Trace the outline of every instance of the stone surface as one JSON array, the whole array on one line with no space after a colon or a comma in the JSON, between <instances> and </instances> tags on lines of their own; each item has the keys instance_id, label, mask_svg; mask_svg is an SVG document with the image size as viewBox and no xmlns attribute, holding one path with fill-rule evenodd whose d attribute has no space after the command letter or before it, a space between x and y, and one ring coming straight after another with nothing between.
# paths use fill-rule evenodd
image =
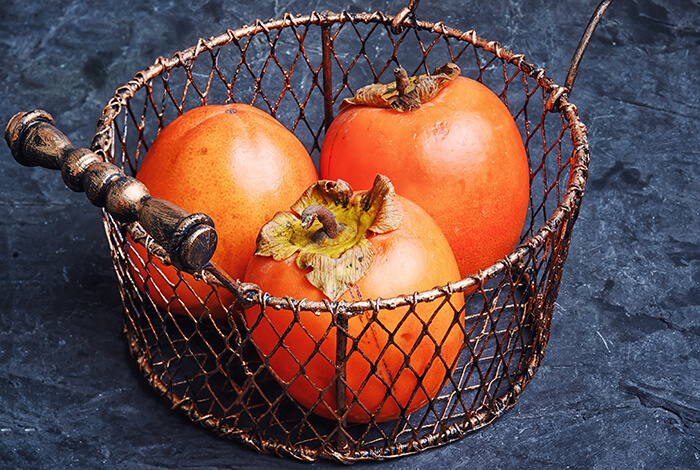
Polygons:
<instances>
[{"instance_id":1,"label":"stone surface","mask_svg":"<svg viewBox=\"0 0 700 470\"><path fill-rule=\"evenodd\" d=\"M572 97L589 132L592 155L589 184L564 275L544 363L521 396L518 405L484 429L450 445L405 458L360 466L390 469L402 468L683 469L700 468L700 229L699 208L700 110L697 73L700 68L700 3L694 0L619 0L607 12L583 60ZM256 453L239 444L222 439L170 410L139 374L122 335L121 304L98 211L83 196L66 190L57 172L19 167L6 149L0 151L0 281L5 300L0 304L0 468L206 468L327 467L329 463L304 464ZM117 88L156 59L194 45L196 41L254 21L314 10L384 11L393 15L403 7L403 1L225 2L221 0L164 1L66 0L50 2L7 0L0 5L0 122L5 123L19 110L47 109L75 145L88 146L99 112ZM477 32L525 55L562 84L574 49L597 1L471 0L422 1L418 17Z\"/></svg>"}]
</instances>

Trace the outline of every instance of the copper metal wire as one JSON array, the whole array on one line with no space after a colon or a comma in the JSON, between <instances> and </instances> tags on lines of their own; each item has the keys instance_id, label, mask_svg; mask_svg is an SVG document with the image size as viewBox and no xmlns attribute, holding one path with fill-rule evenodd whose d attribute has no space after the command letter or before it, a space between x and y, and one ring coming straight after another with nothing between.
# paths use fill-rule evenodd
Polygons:
<instances>
[{"instance_id":1,"label":"copper metal wire","mask_svg":"<svg viewBox=\"0 0 700 470\"><path fill-rule=\"evenodd\" d=\"M124 326L131 350L148 382L194 421L263 452L309 460L322 458L348 462L405 455L450 442L486 425L512 407L542 361L564 265L587 177L589 153L585 130L565 88L555 84L543 71L496 42L483 39L474 31L462 31L443 24L416 20L414 2L395 17L380 13L315 13L263 22L228 31L168 58L160 58L117 91L100 118L91 148L132 175L158 132L177 116L194 107L212 103L245 102L265 109L295 133L317 160L325 129L332 120L338 103L366 83L387 78L398 62L410 72L426 73L449 60L461 66L463 74L487 84L509 108L522 133L530 164L531 192L528 220L518 248L486 270L424 292L408 292L395 298L333 303L274 297L230 278L213 264L197 274L212 284L232 291L242 301L266 315L283 310L298 316L303 311L332 312L339 332L349 317L389 308L410 316L418 304L442 298L439 309L451 309L466 337L460 361L446 378L441 392L420 410L387 423L348 423L339 415L335 421L322 418L297 405L260 359L243 324L232 319L227 327L157 307L156 296L172 307L179 302L174 290L187 282L184 276L169 284L173 291L144 290L138 276L162 276L150 257L144 260L134 251L133 239L148 240L137 224L121 224L104 212L104 223L124 303ZM345 348L338 348L338 377L342 377ZM452 307L455 296L463 296L467 303L461 310ZM152 256L167 257L156 245Z\"/></svg>"}]
</instances>

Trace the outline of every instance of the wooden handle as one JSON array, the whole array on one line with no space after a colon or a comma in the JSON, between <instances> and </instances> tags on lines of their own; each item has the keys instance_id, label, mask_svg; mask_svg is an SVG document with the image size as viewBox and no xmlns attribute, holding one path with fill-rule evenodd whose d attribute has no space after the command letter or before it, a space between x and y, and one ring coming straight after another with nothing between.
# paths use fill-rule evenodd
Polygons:
<instances>
[{"instance_id":1,"label":"wooden handle","mask_svg":"<svg viewBox=\"0 0 700 470\"><path fill-rule=\"evenodd\" d=\"M213 255L217 244L217 236L212 219L204 214L191 214L171 202L151 196L145 185L136 179L127 175L116 165L105 161L89 149L76 149L65 135L54 126L53 118L44 110L17 113L9 122L5 130L5 138L15 160L25 166L39 166L60 171L67 187L76 192L85 192L88 198L94 205L105 208L116 220L127 223L139 221L146 231L169 253L172 263L181 270L191 273L200 269L208 263Z\"/></svg>"}]
</instances>

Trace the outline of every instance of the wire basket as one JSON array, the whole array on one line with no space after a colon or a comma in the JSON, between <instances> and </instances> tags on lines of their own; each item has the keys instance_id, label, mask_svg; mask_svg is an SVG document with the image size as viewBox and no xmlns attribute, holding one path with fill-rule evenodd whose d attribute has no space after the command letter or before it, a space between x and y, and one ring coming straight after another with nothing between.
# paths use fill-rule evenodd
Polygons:
<instances>
[{"instance_id":1,"label":"wire basket","mask_svg":"<svg viewBox=\"0 0 700 470\"><path fill-rule=\"evenodd\" d=\"M545 72L496 42L483 39L475 33L415 19L416 0L394 17L376 13L316 13L263 22L228 31L166 59L161 57L116 92L99 119L91 151L50 143L65 140L41 110L13 118L5 133L9 144L20 163L61 169L67 185L75 190L85 190L90 200L103 208L104 224L123 300L125 333L132 353L149 383L195 422L261 451L310 461L322 458L348 462L405 455L454 441L491 422L512 407L542 361L564 265L587 178L589 155L586 131L568 97L582 55L594 28L610 2L602 2L579 44L565 87L555 85ZM386 80L397 63L415 76L447 62L459 64L463 74L487 85L507 106L520 129L530 164L531 191L528 218L518 247L512 253L485 270L425 292L409 293L393 298L343 302L323 302L269 296L232 278L211 263L192 240L211 242L211 225L201 214L189 215L166 204L157 217L148 216L144 208L134 209L125 189L118 190L118 203L112 200L109 186L115 178L131 183L150 144L167 124L187 110L210 103L250 103L270 113L298 137L317 161L325 129L332 120L338 103L364 84ZM154 260L170 262L211 284L210 294L198 297L203 306L231 309L240 304L266 312L287 312L297 324L304 312L329 313L339 345L344 338L348 319L355 315L375 315L384 308L408 318L420 304L431 302L449 311L465 339L459 362L449 369L440 392L417 411L387 422L351 423L346 418L344 400L339 399L335 419L322 418L296 403L257 354L247 327L231 318L226 326L188 311L178 296L193 281L183 275L167 280L168 289L144 289L150 277L166 276ZM335 383L343 384L347 348L337 347ZM40 133L49 144L37 146L32 132ZM223 299L222 290L234 294L234 307ZM136 242L148 247L148 257L138 254ZM437 352L430 360L442 360ZM345 386L337 386L339 398Z\"/></svg>"}]
</instances>

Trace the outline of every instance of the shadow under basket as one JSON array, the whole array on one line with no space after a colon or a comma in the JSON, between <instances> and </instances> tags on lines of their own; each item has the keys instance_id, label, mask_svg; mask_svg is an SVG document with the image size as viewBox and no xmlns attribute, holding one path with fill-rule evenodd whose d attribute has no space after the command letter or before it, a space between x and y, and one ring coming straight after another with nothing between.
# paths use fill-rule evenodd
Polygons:
<instances>
[{"instance_id":1,"label":"shadow under basket","mask_svg":"<svg viewBox=\"0 0 700 470\"><path fill-rule=\"evenodd\" d=\"M571 87L556 86L545 72L493 41L437 23L418 21L410 8L393 17L377 13L314 13L255 23L204 41L167 59L161 58L118 90L103 111L92 144L93 152L133 177L152 142L167 124L189 109L208 104L249 103L271 114L300 139L317 163L324 133L341 101L366 83L391 81L393 68L400 63L412 76L429 72L448 61L458 64L464 75L485 84L505 102L520 130L530 163L530 201L527 220L517 249L484 271L429 291L353 302L317 302L252 293L210 263L195 273L211 283L211 293L198 299L209 308L230 308L228 324L218 324L209 317L196 318L179 299L194 278L181 273L174 279L148 282L165 275L156 259L164 257L162 248L146 235L140 222L123 223L104 209L103 218L124 305L124 325L130 348L149 384L193 421L262 452L304 460L331 459L346 463L406 455L454 441L490 423L511 407L542 362L563 269L587 177L589 158L586 130L568 96ZM437 312L447 310L465 339L458 362L449 365L440 392L416 411L385 422L350 423L340 403L334 420L322 417L297 404L257 352L248 328L235 320L235 311L221 294L227 290L263 314L286 311L298 323L302 312L332 313L330 333L347 344L359 338L347 338L347 320L355 315L365 315L375 322L378 310L389 309L409 318L420 304L430 302ZM346 348L337 347L334 387L349 396L359 392L344 387ZM426 324L420 338L435 342L433 361L440 361L439 340L429 335ZM134 239L150 247L148 256L138 254ZM386 400L393 400L389 385Z\"/></svg>"}]
</instances>

